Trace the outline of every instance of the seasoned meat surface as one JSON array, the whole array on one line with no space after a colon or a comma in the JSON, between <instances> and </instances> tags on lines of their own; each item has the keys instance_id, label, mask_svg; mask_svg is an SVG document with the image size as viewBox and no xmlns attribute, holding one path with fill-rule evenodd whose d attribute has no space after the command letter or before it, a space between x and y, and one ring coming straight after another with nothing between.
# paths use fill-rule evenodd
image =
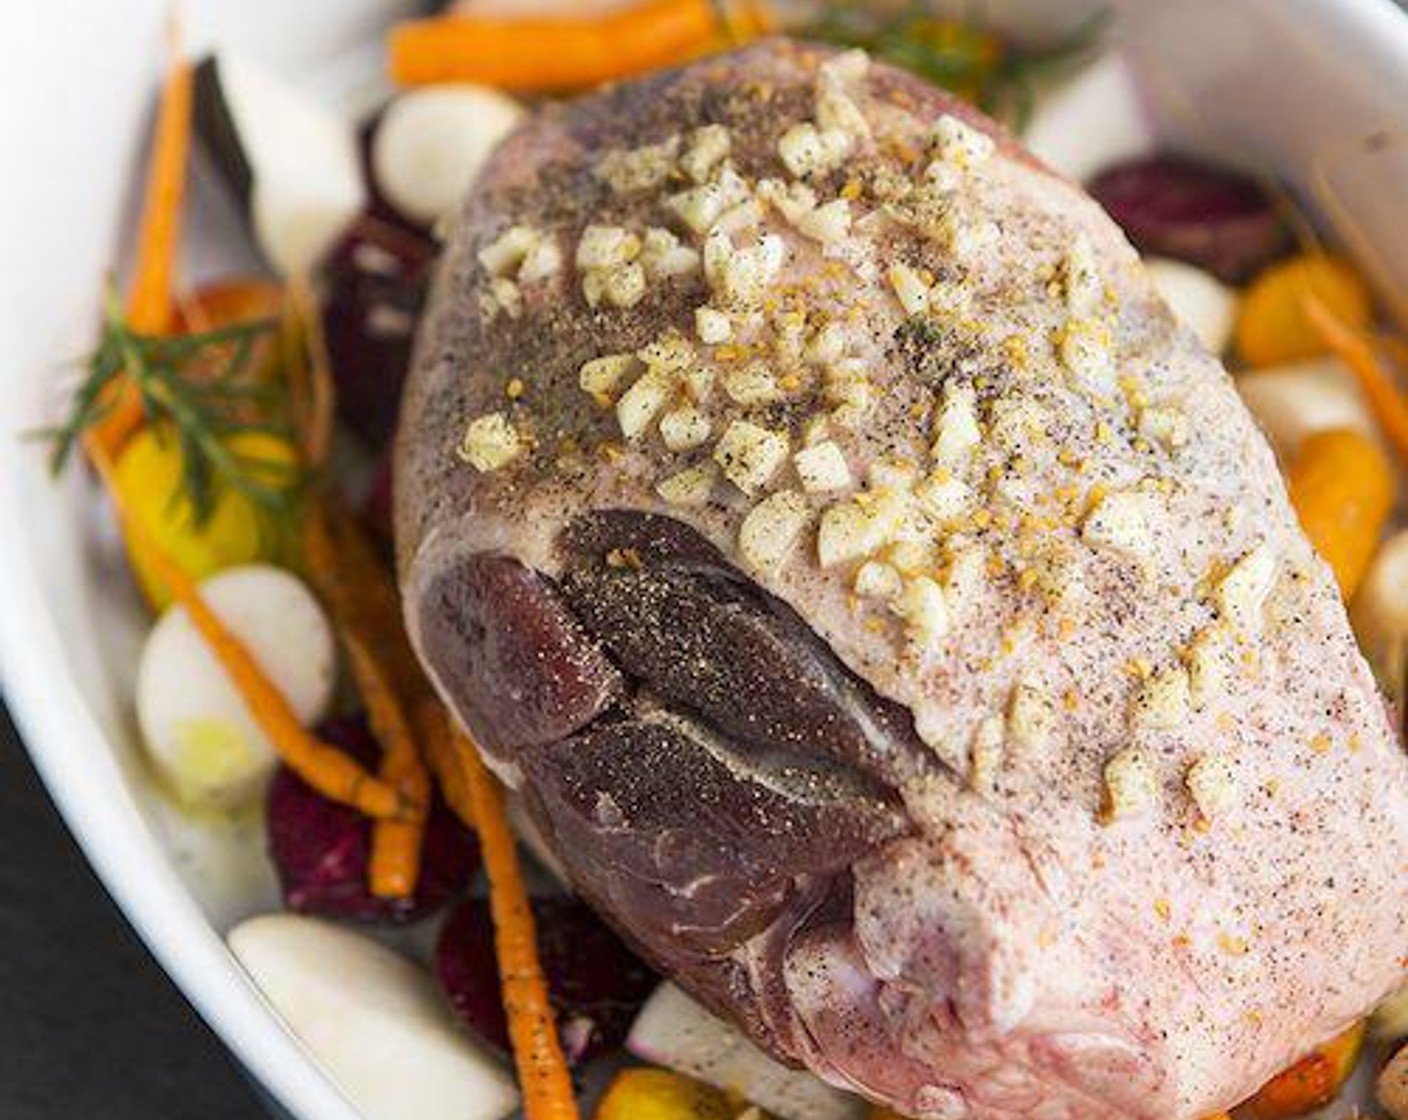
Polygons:
<instances>
[{"instance_id":1,"label":"seasoned meat surface","mask_svg":"<svg viewBox=\"0 0 1408 1120\"><path fill-rule=\"evenodd\" d=\"M1192 1120L1233 1104L1312 1045L1338 1031L1401 978L1408 942L1408 768L1348 627L1332 578L1298 531L1271 454L1218 363L1172 320L1119 231L1078 187L1037 164L992 124L911 76L812 46L776 40L539 112L500 148L457 220L420 340L398 444L398 552L409 628L429 673L500 774L518 788L580 891L667 972L781 1058L917 1117Z\"/></svg>"}]
</instances>

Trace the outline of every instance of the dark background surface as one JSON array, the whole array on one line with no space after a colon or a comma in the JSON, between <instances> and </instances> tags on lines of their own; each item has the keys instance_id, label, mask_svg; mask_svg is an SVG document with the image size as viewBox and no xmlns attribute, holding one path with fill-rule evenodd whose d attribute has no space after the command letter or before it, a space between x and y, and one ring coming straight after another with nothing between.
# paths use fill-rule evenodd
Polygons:
<instances>
[{"instance_id":1,"label":"dark background surface","mask_svg":"<svg viewBox=\"0 0 1408 1120\"><path fill-rule=\"evenodd\" d=\"M48 798L5 711L0 704L0 1120L268 1120L237 1065L156 964L98 882Z\"/></svg>"}]
</instances>

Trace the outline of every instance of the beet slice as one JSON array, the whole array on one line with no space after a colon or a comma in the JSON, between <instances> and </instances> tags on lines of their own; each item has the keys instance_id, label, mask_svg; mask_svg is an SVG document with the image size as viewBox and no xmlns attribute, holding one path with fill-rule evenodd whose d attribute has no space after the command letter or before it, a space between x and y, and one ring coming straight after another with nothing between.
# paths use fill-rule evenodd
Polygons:
<instances>
[{"instance_id":1,"label":"beet slice","mask_svg":"<svg viewBox=\"0 0 1408 1120\"><path fill-rule=\"evenodd\" d=\"M366 886L372 824L361 813L325 798L285 766L280 768L271 783L267 801L267 838L287 909L295 912L371 924L408 924L430 915L463 891L480 866L476 841L436 795L427 826L418 889L409 899L382 899L372 895ZM381 751L362 716L326 721L318 734L365 766L374 767Z\"/></svg>"},{"instance_id":2,"label":"beet slice","mask_svg":"<svg viewBox=\"0 0 1408 1120\"><path fill-rule=\"evenodd\" d=\"M637 1012L659 980L582 901L563 896L533 900L540 955L566 1056L576 1066L622 1045ZM495 958L492 920L486 899L467 899L456 908L443 927L436 947L435 970L453 1010L474 1035L491 1048L507 1054L510 1046Z\"/></svg>"},{"instance_id":3,"label":"beet slice","mask_svg":"<svg viewBox=\"0 0 1408 1120\"><path fill-rule=\"evenodd\" d=\"M1286 251L1290 243L1289 231L1263 188L1253 179L1185 156L1157 155L1120 164L1101 173L1087 187L1092 197L1103 206L1141 252L1170 257L1202 268L1228 283L1242 283Z\"/></svg>"}]
</instances>

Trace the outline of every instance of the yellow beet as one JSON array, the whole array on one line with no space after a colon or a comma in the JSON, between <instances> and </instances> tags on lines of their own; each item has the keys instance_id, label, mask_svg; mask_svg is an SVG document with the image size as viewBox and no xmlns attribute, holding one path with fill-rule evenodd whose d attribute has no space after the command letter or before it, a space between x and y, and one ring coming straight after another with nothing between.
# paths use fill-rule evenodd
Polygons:
<instances>
[{"instance_id":1,"label":"yellow beet","mask_svg":"<svg viewBox=\"0 0 1408 1120\"><path fill-rule=\"evenodd\" d=\"M1323 1107L1333 1099L1353 1070L1360 1053L1366 1025L1361 1021L1330 1041L1322 1045L1268 1083L1251 1099L1236 1110L1238 1120L1286 1120Z\"/></svg>"},{"instance_id":2,"label":"yellow beet","mask_svg":"<svg viewBox=\"0 0 1408 1120\"><path fill-rule=\"evenodd\" d=\"M1307 319L1302 304L1307 293L1313 294L1343 323L1354 330L1368 327L1372 317L1371 296L1363 280L1350 264L1340 258L1322 254L1308 254L1274 265L1259 275L1246 292L1241 304L1236 325L1237 350L1243 360L1252 367L1272 367L1319 356L1329 352L1324 340Z\"/></svg>"},{"instance_id":3,"label":"yellow beet","mask_svg":"<svg viewBox=\"0 0 1408 1120\"><path fill-rule=\"evenodd\" d=\"M735 1120L746 1107L739 1099L685 1076L661 1069L634 1068L622 1071L613 1081L595 1113L595 1120Z\"/></svg>"},{"instance_id":4,"label":"yellow beet","mask_svg":"<svg viewBox=\"0 0 1408 1120\"><path fill-rule=\"evenodd\" d=\"M1344 600L1350 601L1377 549L1380 536L1395 497L1392 467L1381 450L1364 436L1350 429L1333 429L1310 435L1302 445L1287 477L1290 496L1305 534L1334 572Z\"/></svg>"},{"instance_id":5,"label":"yellow beet","mask_svg":"<svg viewBox=\"0 0 1408 1120\"><path fill-rule=\"evenodd\" d=\"M288 542L271 526L269 517L245 496L229 488L219 489L209 519L197 528L191 504L183 495L177 502L171 499L181 486L182 458L178 441L172 433L158 434L158 429L144 428L128 441L116 465L115 484L135 516L141 519L158 546L196 582L231 566L259 561L282 563L289 549ZM225 443L230 450L246 458L268 462L278 468L293 468L297 454L288 442L260 432L234 434ZM128 554L138 585L154 610L160 612L172 601L164 584L156 575L143 547L127 537Z\"/></svg>"}]
</instances>

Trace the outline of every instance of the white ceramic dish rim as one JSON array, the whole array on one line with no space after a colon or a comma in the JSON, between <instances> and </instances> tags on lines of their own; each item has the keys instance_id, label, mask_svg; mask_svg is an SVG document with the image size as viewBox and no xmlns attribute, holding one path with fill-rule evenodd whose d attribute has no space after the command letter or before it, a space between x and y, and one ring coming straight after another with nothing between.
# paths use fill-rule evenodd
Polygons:
<instances>
[{"instance_id":1,"label":"white ceramic dish rim","mask_svg":"<svg viewBox=\"0 0 1408 1120\"><path fill-rule=\"evenodd\" d=\"M0 433L0 670L12 711L47 786L94 869L163 967L249 1070L296 1116L324 1120L357 1120L357 1112L319 1070L245 976L171 864L130 793L92 701L82 691L72 662L77 653L62 641L57 605L46 597L41 551L24 516L34 497L21 491L34 482L33 453L15 438L39 413L38 370L29 370L31 384L7 385L4 426ZM1303 0L1298 15L1315 28L1336 30L1342 40L1364 51L1363 63L1385 73L1408 76L1408 26L1385 0ZM61 503L57 486L45 500ZM8 352L0 336L0 359Z\"/></svg>"}]
</instances>

